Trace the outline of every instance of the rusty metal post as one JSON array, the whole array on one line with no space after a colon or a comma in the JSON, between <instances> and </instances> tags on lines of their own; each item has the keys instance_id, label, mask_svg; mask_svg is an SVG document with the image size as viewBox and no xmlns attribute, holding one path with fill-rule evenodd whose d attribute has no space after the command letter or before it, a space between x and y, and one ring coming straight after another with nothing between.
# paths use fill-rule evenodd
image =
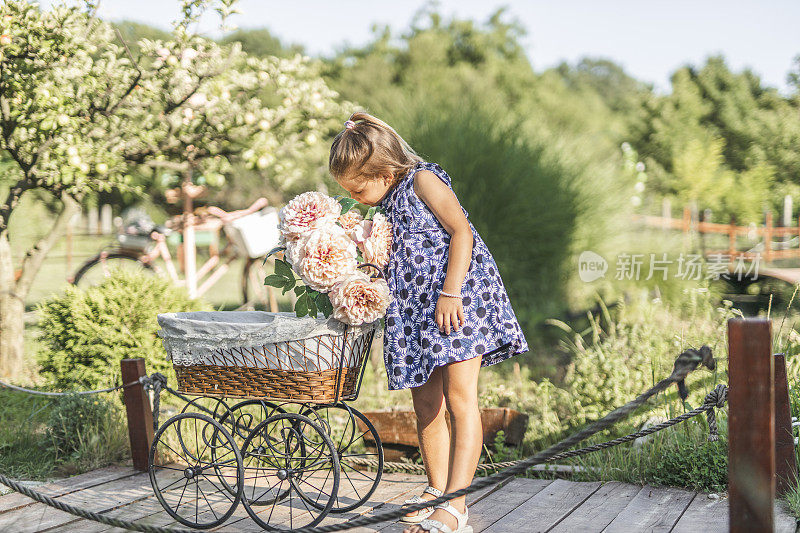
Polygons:
<instances>
[{"instance_id":1,"label":"rusty metal post","mask_svg":"<svg viewBox=\"0 0 800 533\"><path fill-rule=\"evenodd\" d=\"M729 364L729 522L731 533L772 532L774 528L775 470L775 430L774 357L771 350L771 320L762 318L737 318L728 320Z\"/></svg>"},{"instance_id":2,"label":"rusty metal post","mask_svg":"<svg viewBox=\"0 0 800 533\"><path fill-rule=\"evenodd\" d=\"M782 495L789 491L797 482L797 466L795 453L794 440L791 423L791 413L785 357L784 353L777 353L774 360L775 419L776 465L776 494Z\"/></svg>"},{"instance_id":3,"label":"rusty metal post","mask_svg":"<svg viewBox=\"0 0 800 533\"><path fill-rule=\"evenodd\" d=\"M134 469L147 472L149 452L154 438L153 416L149 398L142 384L138 383L124 388L123 393L127 416L131 453ZM140 377L146 376L145 361L141 358L121 360L121 379L124 384L137 382Z\"/></svg>"}]
</instances>

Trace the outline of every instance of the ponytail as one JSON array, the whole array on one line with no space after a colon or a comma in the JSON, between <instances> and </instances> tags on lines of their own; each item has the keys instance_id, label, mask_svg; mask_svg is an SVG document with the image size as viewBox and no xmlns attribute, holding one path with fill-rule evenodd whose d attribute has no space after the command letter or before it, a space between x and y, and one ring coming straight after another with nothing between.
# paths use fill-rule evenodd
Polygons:
<instances>
[{"instance_id":1,"label":"ponytail","mask_svg":"<svg viewBox=\"0 0 800 533\"><path fill-rule=\"evenodd\" d=\"M331 147L329 159L329 170L336 180L360 174L367 179L373 179L389 173L395 182L402 178L409 170L422 160L404 139L389 125L377 118L363 111L352 113L345 125L345 129L336 136Z\"/></svg>"}]
</instances>

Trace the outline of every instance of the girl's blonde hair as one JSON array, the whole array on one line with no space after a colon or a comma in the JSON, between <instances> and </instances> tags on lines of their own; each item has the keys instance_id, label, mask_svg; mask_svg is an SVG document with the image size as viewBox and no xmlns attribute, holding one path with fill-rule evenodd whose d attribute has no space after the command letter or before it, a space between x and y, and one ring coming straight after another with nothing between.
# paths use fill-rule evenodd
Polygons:
<instances>
[{"instance_id":1,"label":"girl's blonde hair","mask_svg":"<svg viewBox=\"0 0 800 533\"><path fill-rule=\"evenodd\" d=\"M360 174L367 179L374 179L381 175L390 174L395 182L399 180L422 159L394 129L384 122L365 112L354 112L348 120L353 122L336 136L332 144L329 157L329 171L336 180Z\"/></svg>"}]
</instances>

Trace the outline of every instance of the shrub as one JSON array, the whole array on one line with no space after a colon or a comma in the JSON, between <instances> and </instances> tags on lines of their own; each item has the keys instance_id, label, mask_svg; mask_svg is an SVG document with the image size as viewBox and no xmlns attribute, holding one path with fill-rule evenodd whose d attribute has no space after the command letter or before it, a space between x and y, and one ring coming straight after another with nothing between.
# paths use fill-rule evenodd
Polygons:
<instances>
[{"instance_id":1,"label":"shrub","mask_svg":"<svg viewBox=\"0 0 800 533\"><path fill-rule=\"evenodd\" d=\"M91 396L72 394L68 396L61 397L54 401L50 411L47 423L47 434L55 449L61 454L71 454L79 448L82 436L100 426L104 425L106 419L112 416L112 405L104 399L95 395Z\"/></svg>"},{"instance_id":2,"label":"shrub","mask_svg":"<svg viewBox=\"0 0 800 533\"><path fill-rule=\"evenodd\" d=\"M726 381L727 363L724 340L727 319L737 314L728 301L721 308L715 305L711 294L701 287L686 290L686 302L679 308L659 300L645 299L628 303L620 302L613 314L604 310L599 316L590 315L591 327L585 332L577 332L564 323L554 320L548 322L559 327L566 333L561 345L569 354L570 360L562 381L556 384L546 379L535 381L530 379L531 371L522 367L519 382L511 382L496 373L482 373L480 385L482 405L512 407L530 415L530 422L526 437L526 445L535 448L555 442L573 430L597 419L634 398L670 373L675 359L686 348L710 345L718 362L717 370L712 373L704 369L695 371L688 380L690 395L687 403L692 407L699 405L706 394L720 382ZM653 407L657 401L662 415L672 417L683 411L674 386L649 403L650 409L641 408L627 422L636 427L653 414ZM604 439L620 430L614 428L601 434Z\"/></svg>"},{"instance_id":3,"label":"shrub","mask_svg":"<svg viewBox=\"0 0 800 533\"><path fill-rule=\"evenodd\" d=\"M698 444L690 441L680 441L676 446L668 448L662 450L658 461L651 462L644 470L643 475L651 484L685 487L696 491L711 492L727 491L728 470L728 443L727 438L720 438L720 440Z\"/></svg>"},{"instance_id":4,"label":"shrub","mask_svg":"<svg viewBox=\"0 0 800 533\"><path fill-rule=\"evenodd\" d=\"M453 187L475 226L495 258L517 314L529 335L533 333L532 325L546 317L559 314L566 299L566 280L573 236L580 208L572 171L556 158L548 154L545 147L536 145L525 136L518 125L509 124L499 112L480 110L471 105L444 107L421 102L407 117L392 117L411 145L430 161L439 163L453 178Z\"/></svg>"},{"instance_id":5,"label":"shrub","mask_svg":"<svg viewBox=\"0 0 800 533\"><path fill-rule=\"evenodd\" d=\"M119 360L126 358L145 358L148 372L171 372L160 339L156 334L158 327L156 315L160 313L210 309L207 304L189 299L183 290L172 286L169 281L146 273L119 271L108 277L102 284L83 290L70 286L64 294L52 297L39 305L42 347L38 356L42 374L47 377L58 387L69 389L113 386L120 381Z\"/></svg>"},{"instance_id":6,"label":"shrub","mask_svg":"<svg viewBox=\"0 0 800 533\"><path fill-rule=\"evenodd\" d=\"M129 458L129 449L126 425L121 409L113 399L96 395L89 396L73 394L55 399L46 424L46 432L49 438L51 449L62 473L80 472L102 467Z\"/></svg>"}]
</instances>

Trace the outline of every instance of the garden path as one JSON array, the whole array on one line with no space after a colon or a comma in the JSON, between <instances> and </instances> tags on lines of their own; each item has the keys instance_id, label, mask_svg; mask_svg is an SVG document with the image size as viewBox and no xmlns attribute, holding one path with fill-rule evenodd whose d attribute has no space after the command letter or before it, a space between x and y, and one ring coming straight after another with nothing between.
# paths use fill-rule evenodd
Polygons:
<instances>
[{"instance_id":1,"label":"garden path","mask_svg":"<svg viewBox=\"0 0 800 533\"><path fill-rule=\"evenodd\" d=\"M621 532L660 531L716 533L728 531L728 502L726 498L712 499L706 494L675 488L642 486L613 482L583 482L514 478L469 495L470 521L476 532L496 533L507 532ZM114 466L37 487L42 492L65 502L121 519L162 526L176 526L154 498L148 475L126 467ZM43 531L79 533L119 531L102 524L81 519L46 506L15 493L0 496L0 531L28 532ZM401 473L384 474L382 482L366 504L355 512L338 515L328 514L322 525L345 521L357 516L397 509L404 499L422 491L426 483L425 476ZM255 531L259 530L240 508L219 531ZM781 503L777 503L775 512L776 532L795 532L795 521ZM356 533L400 533L405 526L395 521L352 530Z\"/></svg>"}]
</instances>

